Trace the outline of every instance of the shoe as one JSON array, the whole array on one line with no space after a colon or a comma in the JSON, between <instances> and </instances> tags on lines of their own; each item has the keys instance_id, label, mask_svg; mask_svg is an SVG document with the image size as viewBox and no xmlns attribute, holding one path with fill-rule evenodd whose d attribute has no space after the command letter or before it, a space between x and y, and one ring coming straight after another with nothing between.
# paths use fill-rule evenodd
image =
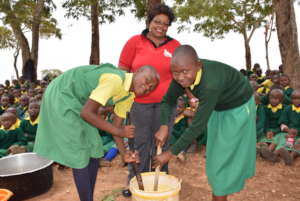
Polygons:
<instances>
[{"instance_id":1,"label":"shoe","mask_svg":"<svg viewBox=\"0 0 300 201\"><path fill-rule=\"evenodd\" d=\"M280 155L283 159L286 165L291 166L293 162L293 160L289 152L284 148L280 148L278 151Z\"/></svg>"},{"instance_id":2,"label":"shoe","mask_svg":"<svg viewBox=\"0 0 300 201\"><path fill-rule=\"evenodd\" d=\"M132 195L131 191L128 189L126 189L122 191L122 195L125 197L131 197Z\"/></svg>"},{"instance_id":3,"label":"shoe","mask_svg":"<svg viewBox=\"0 0 300 201\"><path fill-rule=\"evenodd\" d=\"M262 146L260 150L260 153L263 158L271 162L275 162L274 163L279 161L279 160L276 154L275 154L271 151L267 148L269 147Z\"/></svg>"}]
</instances>

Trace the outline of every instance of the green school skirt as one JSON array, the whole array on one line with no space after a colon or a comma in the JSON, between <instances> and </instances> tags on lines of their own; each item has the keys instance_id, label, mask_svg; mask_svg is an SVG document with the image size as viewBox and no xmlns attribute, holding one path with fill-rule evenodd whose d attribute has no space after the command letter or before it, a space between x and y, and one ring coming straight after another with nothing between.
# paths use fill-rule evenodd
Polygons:
<instances>
[{"instance_id":1,"label":"green school skirt","mask_svg":"<svg viewBox=\"0 0 300 201\"><path fill-rule=\"evenodd\" d=\"M245 180L255 175L256 157L256 127L255 123L256 117L256 110L253 96L248 102L239 107L223 111L214 111L209 120L208 127L207 144L206 153L207 157L206 164L206 172L208 177L208 181L212 188L214 196L222 196L241 191L245 185Z\"/></svg>"}]
</instances>

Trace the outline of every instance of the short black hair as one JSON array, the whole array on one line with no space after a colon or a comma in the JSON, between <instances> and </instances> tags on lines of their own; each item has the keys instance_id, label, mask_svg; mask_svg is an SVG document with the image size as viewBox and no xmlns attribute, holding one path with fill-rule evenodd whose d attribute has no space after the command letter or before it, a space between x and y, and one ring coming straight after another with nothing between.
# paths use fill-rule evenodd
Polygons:
<instances>
[{"instance_id":1,"label":"short black hair","mask_svg":"<svg viewBox=\"0 0 300 201\"><path fill-rule=\"evenodd\" d=\"M177 47L174 52L172 57L172 61L173 59L174 61L178 58L177 57L185 56L189 56L189 58L193 59L195 61L199 61L199 59L196 51L192 46L188 45L182 45L178 47Z\"/></svg>"},{"instance_id":2,"label":"short black hair","mask_svg":"<svg viewBox=\"0 0 300 201\"><path fill-rule=\"evenodd\" d=\"M167 16L168 16L169 20L169 25L170 27L172 23L175 19L175 16L173 10L168 6L164 4L157 4L153 6L151 10L148 11L147 20L147 24L151 24L150 23L153 19L154 17L158 15L163 14Z\"/></svg>"}]
</instances>

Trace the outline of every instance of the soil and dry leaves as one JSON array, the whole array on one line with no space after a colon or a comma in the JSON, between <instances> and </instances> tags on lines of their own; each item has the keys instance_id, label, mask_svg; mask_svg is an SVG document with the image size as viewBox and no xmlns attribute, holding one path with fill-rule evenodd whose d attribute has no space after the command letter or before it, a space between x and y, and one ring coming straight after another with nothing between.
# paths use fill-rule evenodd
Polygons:
<instances>
[{"instance_id":1,"label":"soil and dry leaves","mask_svg":"<svg viewBox=\"0 0 300 201\"><path fill-rule=\"evenodd\" d=\"M256 176L249 180L245 186L244 190L229 197L230 201L300 201L300 157L292 167L285 166L283 162L273 164L258 158L257 161L257 169ZM170 174L174 175L182 180L182 188L180 196L181 201L211 201L211 190L207 182L207 178L205 174L205 158L197 152L192 154L188 154L185 164L175 160L170 163ZM118 157L113 162L112 167L99 168L95 192L95 201L130 201L130 199L124 198L121 194L121 189L126 186L127 173L127 169L120 166L120 158ZM77 201L79 200L73 180L71 169L59 170L54 166L54 186L46 193L37 197L27 200L28 201Z\"/></svg>"}]
</instances>

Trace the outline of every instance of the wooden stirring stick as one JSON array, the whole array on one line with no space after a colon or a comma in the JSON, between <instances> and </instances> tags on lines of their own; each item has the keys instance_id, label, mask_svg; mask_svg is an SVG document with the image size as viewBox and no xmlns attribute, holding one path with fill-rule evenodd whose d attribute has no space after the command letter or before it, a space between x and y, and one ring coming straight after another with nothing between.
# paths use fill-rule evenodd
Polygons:
<instances>
[{"instance_id":1,"label":"wooden stirring stick","mask_svg":"<svg viewBox=\"0 0 300 201\"><path fill-rule=\"evenodd\" d=\"M155 168L155 172L154 185L154 191L157 191L158 189L159 176L160 172L160 166L158 166ZM157 148L157 155L161 154L162 153L162 149L160 145L158 145Z\"/></svg>"},{"instance_id":2,"label":"wooden stirring stick","mask_svg":"<svg viewBox=\"0 0 300 201\"><path fill-rule=\"evenodd\" d=\"M139 189L140 190L144 190L144 187L142 177L138 167L138 164L136 162L132 162L133 171L136 177ZM135 151L134 144L134 138L129 138L128 141L128 143L130 151L134 152ZM127 125L130 125L131 123L130 113L128 112L126 116L127 121Z\"/></svg>"}]
</instances>

